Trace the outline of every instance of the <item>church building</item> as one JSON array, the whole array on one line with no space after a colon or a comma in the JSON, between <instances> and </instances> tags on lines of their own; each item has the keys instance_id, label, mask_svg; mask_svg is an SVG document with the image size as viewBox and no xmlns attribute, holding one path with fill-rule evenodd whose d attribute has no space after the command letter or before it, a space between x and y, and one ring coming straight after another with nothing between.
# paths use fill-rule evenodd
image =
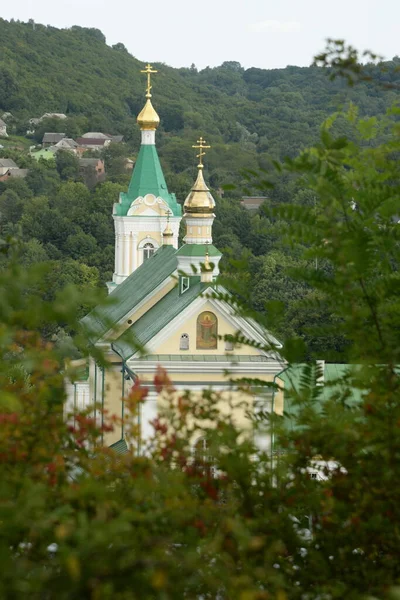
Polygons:
<instances>
[{"instance_id":1,"label":"church building","mask_svg":"<svg viewBox=\"0 0 400 600\"><path fill-rule=\"evenodd\" d=\"M220 392L221 409L238 405L234 416L239 426L249 430L250 422L246 415L247 410L275 410L281 413L283 401L279 392L272 403L272 393L250 394L243 409L243 396L229 380L252 377L273 382L285 366L277 351L265 353L254 347L234 345L223 337L240 333L262 345L269 344L279 349L279 342L252 320L238 315L228 303L218 298L218 278L221 253L213 244L212 231L215 202L203 176L203 158L208 147L201 137L193 147L198 150L197 176L182 206L168 189L156 149L156 130L160 121L151 101L151 74L157 72L147 65L147 90L145 106L137 118L141 131L141 146L127 192L121 194L113 209L115 229L115 268L113 278L109 285L109 302L95 309L82 320L91 343L101 348L112 366L105 370L92 359L86 380L68 384L69 407L80 409L96 403L110 414L124 416L124 400L135 379L149 387L149 394L141 406L139 423L141 440L145 441L152 433L151 421L156 417L160 399L152 383L159 364L165 368L176 390L191 390L194 394L208 387ZM104 443L121 452L129 445L122 425L104 435ZM178 235L182 218L185 232L183 244L179 246Z\"/></svg>"}]
</instances>

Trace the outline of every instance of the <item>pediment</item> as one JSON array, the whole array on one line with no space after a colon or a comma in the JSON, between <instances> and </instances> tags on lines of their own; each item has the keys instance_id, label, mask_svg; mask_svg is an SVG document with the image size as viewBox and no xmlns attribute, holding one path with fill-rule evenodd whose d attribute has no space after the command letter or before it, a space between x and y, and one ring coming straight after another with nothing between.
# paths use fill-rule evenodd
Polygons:
<instances>
[{"instance_id":1,"label":"pediment","mask_svg":"<svg viewBox=\"0 0 400 600\"><path fill-rule=\"evenodd\" d=\"M187 354L209 356L211 361L213 356L223 356L228 350L224 339L218 336L234 335L238 332L255 342L261 344L266 344L266 338L250 321L238 316L224 303L206 293L194 299L179 315L163 326L145 346L149 355L182 355ZM244 355L251 355L258 356L266 354L257 348L248 345L236 346L232 352L235 356ZM271 342L280 347L280 343L271 336L269 336Z\"/></svg>"},{"instance_id":2,"label":"pediment","mask_svg":"<svg viewBox=\"0 0 400 600\"><path fill-rule=\"evenodd\" d=\"M128 211L127 216L165 216L170 210L168 205L165 200L152 194L147 194L143 197L141 196L137 198L132 202Z\"/></svg>"}]
</instances>

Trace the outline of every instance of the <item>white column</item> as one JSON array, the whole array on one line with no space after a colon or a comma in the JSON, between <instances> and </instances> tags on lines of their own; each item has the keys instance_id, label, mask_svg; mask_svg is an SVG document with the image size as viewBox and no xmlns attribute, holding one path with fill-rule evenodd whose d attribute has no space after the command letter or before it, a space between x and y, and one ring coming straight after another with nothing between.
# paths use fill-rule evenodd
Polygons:
<instances>
[{"instance_id":1,"label":"white column","mask_svg":"<svg viewBox=\"0 0 400 600\"><path fill-rule=\"evenodd\" d=\"M117 236L117 253L116 251L117 258L117 262L116 271L117 275L122 275L122 237L120 233L118 233Z\"/></svg>"},{"instance_id":2,"label":"white column","mask_svg":"<svg viewBox=\"0 0 400 600\"><path fill-rule=\"evenodd\" d=\"M150 391L146 399L141 406L141 413L140 434L142 442L142 446L145 446L147 441L153 436L154 430L150 422L154 420L157 416L157 400L158 394L154 391Z\"/></svg>"},{"instance_id":3,"label":"white column","mask_svg":"<svg viewBox=\"0 0 400 600\"><path fill-rule=\"evenodd\" d=\"M269 422L266 422L259 426L254 437L254 442L257 447L260 451L269 452L271 451L271 428ZM265 412L270 413L272 408L272 399L270 395L266 396L253 396L253 409L255 414L261 412Z\"/></svg>"},{"instance_id":4,"label":"white column","mask_svg":"<svg viewBox=\"0 0 400 600\"><path fill-rule=\"evenodd\" d=\"M123 238L124 254L124 264L123 275L127 276L130 274L129 267L129 258L130 260L129 251L129 235L125 234L124 234Z\"/></svg>"},{"instance_id":5,"label":"white column","mask_svg":"<svg viewBox=\"0 0 400 600\"><path fill-rule=\"evenodd\" d=\"M132 239L131 251L132 253L132 272L136 270L137 266L137 234L133 232Z\"/></svg>"},{"instance_id":6,"label":"white column","mask_svg":"<svg viewBox=\"0 0 400 600\"><path fill-rule=\"evenodd\" d=\"M119 237L117 233L115 235L115 274L118 274L119 272Z\"/></svg>"}]
</instances>

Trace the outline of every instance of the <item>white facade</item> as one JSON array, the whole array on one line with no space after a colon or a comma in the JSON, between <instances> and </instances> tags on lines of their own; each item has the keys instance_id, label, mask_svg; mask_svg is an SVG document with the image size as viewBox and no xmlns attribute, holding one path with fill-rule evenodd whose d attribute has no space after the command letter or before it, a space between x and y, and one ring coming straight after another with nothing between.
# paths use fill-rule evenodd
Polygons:
<instances>
[{"instance_id":1,"label":"white facade","mask_svg":"<svg viewBox=\"0 0 400 600\"><path fill-rule=\"evenodd\" d=\"M162 245L162 234L166 227L170 210L167 203L161 198L157 198L151 194L147 194L144 198L140 197L133 201L126 217L114 215L115 233L115 268L113 278L113 284L120 284L148 258L147 252L153 253ZM169 223L173 233L172 244L177 250L180 223L181 217L169 216Z\"/></svg>"}]
</instances>

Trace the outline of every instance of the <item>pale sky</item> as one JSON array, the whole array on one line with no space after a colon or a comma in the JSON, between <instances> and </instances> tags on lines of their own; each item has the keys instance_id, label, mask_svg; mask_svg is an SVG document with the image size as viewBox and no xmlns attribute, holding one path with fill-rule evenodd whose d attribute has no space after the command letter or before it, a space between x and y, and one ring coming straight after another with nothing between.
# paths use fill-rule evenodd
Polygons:
<instances>
[{"instance_id":1,"label":"pale sky","mask_svg":"<svg viewBox=\"0 0 400 600\"><path fill-rule=\"evenodd\" d=\"M14 0L2 6L1 17L8 20L12 18L26 21L31 18L37 22L62 28L76 25L99 28L105 35L109 46L121 41L135 57L142 61L163 62L174 67L189 66L193 63L199 68L218 65L225 61L238 61L245 67L275 68L290 65L308 66L313 56L324 49L326 37L342 38L360 50L369 49L387 58L400 54L400 0L258 0L202 0L196 2L184 0Z\"/></svg>"}]
</instances>

